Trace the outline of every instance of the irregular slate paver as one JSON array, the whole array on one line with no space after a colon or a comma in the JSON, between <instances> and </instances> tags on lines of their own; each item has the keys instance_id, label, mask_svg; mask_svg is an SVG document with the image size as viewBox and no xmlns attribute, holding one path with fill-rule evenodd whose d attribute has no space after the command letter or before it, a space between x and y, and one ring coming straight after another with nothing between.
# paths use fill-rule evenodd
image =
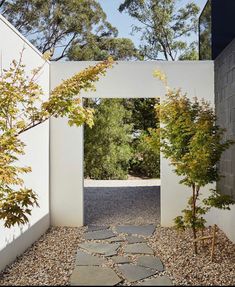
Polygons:
<instances>
[{"instance_id":1,"label":"irregular slate paver","mask_svg":"<svg viewBox=\"0 0 235 287\"><path fill-rule=\"evenodd\" d=\"M129 264L125 264L119 267L118 266L119 271L120 271L126 280L132 283L133 282L144 279L151 276L155 274L156 272L148 268L146 268L139 266Z\"/></svg>"},{"instance_id":2,"label":"irregular slate paver","mask_svg":"<svg viewBox=\"0 0 235 287\"><path fill-rule=\"evenodd\" d=\"M70 284L73 286L113 286L121 282L122 281L113 270L107 267L87 266L80 266L75 268L71 276L70 280Z\"/></svg>"},{"instance_id":3,"label":"irregular slate paver","mask_svg":"<svg viewBox=\"0 0 235 287\"><path fill-rule=\"evenodd\" d=\"M136 234L138 235L145 236L150 236L154 233L155 229L155 227L152 223L151 225L144 225L140 226L130 225L118 226L115 228L118 233Z\"/></svg>"},{"instance_id":4,"label":"irregular slate paver","mask_svg":"<svg viewBox=\"0 0 235 287\"><path fill-rule=\"evenodd\" d=\"M88 227L86 231L84 232L89 232L101 230L105 230L109 229L109 226L103 225L105 226L93 225L88 225Z\"/></svg>"},{"instance_id":5,"label":"irregular slate paver","mask_svg":"<svg viewBox=\"0 0 235 287\"><path fill-rule=\"evenodd\" d=\"M164 267L162 263L162 262L159 257L149 256L142 256L137 259L137 265L156 270L160 272L164 271Z\"/></svg>"},{"instance_id":6,"label":"irregular slate paver","mask_svg":"<svg viewBox=\"0 0 235 287\"><path fill-rule=\"evenodd\" d=\"M82 243L78 245L79 247L88 251L88 252L101 254L106 255L111 253L115 253L120 246L120 244L118 243L108 244L104 243L100 243L88 242L90 243L85 242L87 243Z\"/></svg>"},{"instance_id":7,"label":"irregular slate paver","mask_svg":"<svg viewBox=\"0 0 235 287\"><path fill-rule=\"evenodd\" d=\"M125 241L125 239L118 237L111 237L113 238L109 238L108 241L108 242L112 243L117 242L121 242Z\"/></svg>"},{"instance_id":8,"label":"irregular slate paver","mask_svg":"<svg viewBox=\"0 0 235 287\"><path fill-rule=\"evenodd\" d=\"M109 257L116 256L117 255L117 251L111 251L104 254L105 257Z\"/></svg>"},{"instance_id":9,"label":"irregular slate paver","mask_svg":"<svg viewBox=\"0 0 235 287\"><path fill-rule=\"evenodd\" d=\"M127 236L126 239L128 243L128 244L139 243L144 243L147 241L143 238L142 238L135 236Z\"/></svg>"},{"instance_id":10,"label":"irregular slate paver","mask_svg":"<svg viewBox=\"0 0 235 287\"><path fill-rule=\"evenodd\" d=\"M170 278L164 275L165 276L159 276L155 278L147 279L137 285L140 286L172 286L173 284Z\"/></svg>"},{"instance_id":11,"label":"irregular slate paver","mask_svg":"<svg viewBox=\"0 0 235 287\"><path fill-rule=\"evenodd\" d=\"M78 266L97 266L101 265L106 262L106 260L102 258L88 254L79 250L77 252L75 264Z\"/></svg>"},{"instance_id":12,"label":"irregular slate paver","mask_svg":"<svg viewBox=\"0 0 235 287\"><path fill-rule=\"evenodd\" d=\"M112 237L114 237L117 235L115 234L110 230L99 230L97 231L93 231L85 233L84 238L87 240L99 240L108 239Z\"/></svg>"},{"instance_id":13,"label":"irregular slate paver","mask_svg":"<svg viewBox=\"0 0 235 287\"><path fill-rule=\"evenodd\" d=\"M112 256L112 261L113 259L114 263L118 264L122 264L131 263L131 261L128 257L122 256L114 256L113 258Z\"/></svg>"},{"instance_id":14,"label":"irregular slate paver","mask_svg":"<svg viewBox=\"0 0 235 287\"><path fill-rule=\"evenodd\" d=\"M129 244L124 247L124 251L125 253L136 254L148 254L153 255L154 253L152 249L145 243L137 243L135 244Z\"/></svg>"}]
</instances>

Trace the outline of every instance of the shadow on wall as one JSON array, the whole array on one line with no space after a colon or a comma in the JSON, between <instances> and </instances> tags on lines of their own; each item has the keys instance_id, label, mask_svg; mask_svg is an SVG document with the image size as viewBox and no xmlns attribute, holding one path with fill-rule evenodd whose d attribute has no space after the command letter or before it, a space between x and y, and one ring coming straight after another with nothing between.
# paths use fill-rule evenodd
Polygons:
<instances>
[{"instance_id":1,"label":"shadow on wall","mask_svg":"<svg viewBox=\"0 0 235 287\"><path fill-rule=\"evenodd\" d=\"M147 224L152 223L156 225L160 223L160 186L154 186L138 187L85 187L84 190L85 225L94 224L100 225L109 224Z\"/></svg>"}]
</instances>

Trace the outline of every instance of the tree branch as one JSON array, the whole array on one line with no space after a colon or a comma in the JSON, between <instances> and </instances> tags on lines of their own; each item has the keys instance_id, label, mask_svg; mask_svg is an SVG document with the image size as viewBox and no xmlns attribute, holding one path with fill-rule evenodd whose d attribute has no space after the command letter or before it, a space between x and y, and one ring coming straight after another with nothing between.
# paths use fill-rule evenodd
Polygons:
<instances>
[{"instance_id":1,"label":"tree branch","mask_svg":"<svg viewBox=\"0 0 235 287\"><path fill-rule=\"evenodd\" d=\"M0 3L0 8L3 6L6 1L7 0L2 0Z\"/></svg>"},{"instance_id":2,"label":"tree branch","mask_svg":"<svg viewBox=\"0 0 235 287\"><path fill-rule=\"evenodd\" d=\"M66 45L64 49L63 50L63 51L60 56L54 59L53 60L53 61L57 61L61 59L65 56L65 53L68 48L72 42L73 42L77 35L76 33L75 33L68 43Z\"/></svg>"}]
</instances>

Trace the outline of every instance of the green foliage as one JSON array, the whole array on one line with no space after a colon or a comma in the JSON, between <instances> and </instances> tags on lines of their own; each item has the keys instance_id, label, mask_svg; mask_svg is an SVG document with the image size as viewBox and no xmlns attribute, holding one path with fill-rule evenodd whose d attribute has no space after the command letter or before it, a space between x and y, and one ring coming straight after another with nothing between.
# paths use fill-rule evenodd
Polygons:
<instances>
[{"instance_id":1,"label":"green foliage","mask_svg":"<svg viewBox=\"0 0 235 287\"><path fill-rule=\"evenodd\" d=\"M211 37L212 25L211 14L212 16L211 9L211 1L209 1L207 5L206 5L200 18L200 55L203 60L211 60L212 58L212 48L211 50L212 41Z\"/></svg>"},{"instance_id":2,"label":"green foliage","mask_svg":"<svg viewBox=\"0 0 235 287\"><path fill-rule=\"evenodd\" d=\"M220 179L221 176L217 167L223 152L231 146L234 142L230 140L224 140L224 130L216 124L216 119L215 112L205 100L200 101L196 98L191 100L179 90L171 90L167 85L166 77L158 71L154 74L167 86L167 92L165 100L157 107L157 112L159 116L162 126L159 130L161 142L160 141L161 149L165 157L169 159L174 169L175 173L181 177L180 183L189 186L192 192L192 196L189 199L187 208L182 211L183 215L176 218L175 223L179 229L184 229L188 227L192 228L194 239L196 239L198 230L204 228L206 221L203 216L209 211L211 207L216 207L222 209L228 209L230 204L235 202L228 196L222 195L217 191L213 190L210 196L202 201L200 201L200 192L202 187L215 182ZM197 254L197 244L194 242L195 252Z\"/></svg>"},{"instance_id":3,"label":"green foliage","mask_svg":"<svg viewBox=\"0 0 235 287\"><path fill-rule=\"evenodd\" d=\"M8 0L4 1L0 1L0 13L5 17L44 54L47 51L51 51L53 55L52 60L59 60L66 57L72 60L105 60L109 55L113 55L115 59L130 59L138 57L137 52L131 40L123 38L117 38L118 32L107 20L106 15L98 1L92 0L52 0L48 1L42 0Z\"/></svg>"},{"instance_id":4,"label":"green foliage","mask_svg":"<svg viewBox=\"0 0 235 287\"><path fill-rule=\"evenodd\" d=\"M191 2L186 5L180 1L164 0L124 0L119 9L120 12L124 11L126 12L141 24L134 26L133 32L140 33L142 42L140 48L141 53L146 59L157 60L161 59L170 60L174 60L178 59L187 60L195 59L195 52L197 49L197 45L194 41L190 43L190 37L197 32L198 18L199 7L195 3Z\"/></svg>"},{"instance_id":5,"label":"green foliage","mask_svg":"<svg viewBox=\"0 0 235 287\"><path fill-rule=\"evenodd\" d=\"M103 99L94 104L93 102L93 106L96 105L95 109L94 128L92 129L85 127L85 139L84 143L85 163L85 176L97 179L124 179L127 177L129 166L129 162L132 155L132 151L130 146L132 126L128 123L128 120L131 115L123 106L121 100L117 99Z\"/></svg>"},{"instance_id":6,"label":"green foliage","mask_svg":"<svg viewBox=\"0 0 235 287\"><path fill-rule=\"evenodd\" d=\"M91 125L93 124L93 110L81 107L81 100L79 95L82 90L95 90L94 82L98 81L99 77L105 74L105 72L113 63L111 59L84 70L63 82L51 92L50 97L47 101L43 101L43 92L36 79L41 71L42 67L36 69L29 75L25 72L25 67L22 63L22 54L19 62L14 60L8 70L4 70L0 77L0 104L1 108L0 113L0 219L4 220L6 227L10 227L16 224L23 224L28 222L28 215L30 215L32 207L37 205L37 196L32 190L25 187L21 175L31 172L31 167L20 167L18 163L18 158L24 154L24 143L20 138L21 134L48 120L51 116L58 117L68 117L70 125L80 125L84 123Z\"/></svg>"},{"instance_id":7,"label":"green foliage","mask_svg":"<svg viewBox=\"0 0 235 287\"><path fill-rule=\"evenodd\" d=\"M106 100L99 100L85 99L84 105L92 108L96 111L95 116L95 127L91 130L85 127L85 166L86 168L85 175L97 179L115 179L119 174L121 178L126 178L128 173L138 176L151 177L160 177L160 146L156 146L155 133L152 129L156 128L159 123L156 118L155 109L155 104L160 101L156 99L124 99L116 100L112 99ZM126 161L128 158L128 163L118 165L116 162L120 156L116 152L121 148L117 146L116 136L118 135L117 131L120 131L122 134L121 138L124 137L124 133L127 132L129 139L127 143L125 140L125 148L127 151ZM122 117L126 127L129 126L129 130L125 131L118 118ZM118 115L112 113L117 109L123 112ZM108 162L104 153L109 157ZM99 156L97 159L97 151L99 151ZM110 117L116 120L110 121ZM109 145L105 142L109 139ZM124 114L129 115L124 117ZM114 133L109 131L114 130ZM107 155L112 154L112 156Z\"/></svg>"},{"instance_id":8,"label":"green foliage","mask_svg":"<svg viewBox=\"0 0 235 287\"><path fill-rule=\"evenodd\" d=\"M203 200L203 202L206 206L213 207L226 210L230 210L230 205L235 204L235 201L229 195L221 194L216 190L211 189L212 194L207 198Z\"/></svg>"},{"instance_id":9,"label":"green foliage","mask_svg":"<svg viewBox=\"0 0 235 287\"><path fill-rule=\"evenodd\" d=\"M199 101L195 99L192 101L184 95L182 95L180 90L176 91L171 91L167 94L166 99L160 106L160 119L164 126L161 130L162 150L165 156L170 159L177 175L182 176L182 180L180 182L192 187L193 185L201 187L214 182L220 178L218 171L217 164L219 162L221 155L233 142L229 140L222 142L223 138L224 130L217 125L214 110L204 101Z\"/></svg>"},{"instance_id":10,"label":"green foliage","mask_svg":"<svg viewBox=\"0 0 235 287\"><path fill-rule=\"evenodd\" d=\"M138 137L134 143L134 156L133 156L131 169L135 174L139 174L143 176L146 176L150 178L160 178L160 152L159 137L153 129L149 129L148 132L142 132L142 133L139 138Z\"/></svg>"},{"instance_id":11,"label":"green foliage","mask_svg":"<svg viewBox=\"0 0 235 287\"><path fill-rule=\"evenodd\" d=\"M82 61L81 60L85 61L89 61L96 60L98 61L107 59L110 55L115 60L124 60L141 59L139 54L133 43L130 39L124 38L116 38L104 37L100 39L97 37L93 37L86 42L88 43L84 46L78 45L76 44L72 45L68 51L68 60Z\"/></svg>"},{"instance_id":12,"label":"green foliage","mask_svg":"<svg viewBox=\"0 0 235 287\"><path fill-rule=\"evenodd\" d=\"M134 133L146 131L147 133L149 128L155 128L158 126L159 122L157 116L156 118L155 105L159 103L159 99L153 98L132 98L130 99L123 99L123 105L130 111L132 115L130 120L133 124L133 129Z\"/></svg>"},{"instance_id":13,"label":"green foliage","mask_svg":"<svg viewBox=\"0 0 235 287\"><path fill-rule=\"evenodd\" d=\"M155 105L159 104L159 99L153 98L133 98L131 99L123 99L123 104L132 114L130 121L133 125L133 139L131 144L133 151L133 156L131 162L130 173L135 173L133 174L146 177L159 178L160 176L160 147L155 145L155 133L152 131L159 126L159 121L156 115L155 109Z\"/></svg>"}]
</instances>

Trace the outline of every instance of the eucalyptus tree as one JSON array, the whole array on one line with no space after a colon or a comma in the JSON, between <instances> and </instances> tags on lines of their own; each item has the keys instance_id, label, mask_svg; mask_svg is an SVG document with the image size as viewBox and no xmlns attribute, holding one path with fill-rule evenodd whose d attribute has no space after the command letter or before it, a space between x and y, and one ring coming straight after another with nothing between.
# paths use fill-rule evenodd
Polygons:
<instances>
[{"instance_id":1,"label":"eucalyptus tree","mask_svg":"<svg viewBox=\"0 0 235 287\"><path fill-rule=\"evenodd\" d=\"M152 60L171 60L173 61L179 59L184 60L188 59L193 60L197 59L197 47L196 42L191 40L192 36L196 35L198 24L198 17L199 7L193 2L185 3L185 1L179 0L126 0L119 6L119 11L127 13L136 20L139 24L134 25L133 29L133 33L139 33L141 37L140 53L144 58Z\"/></svg>"},{"instance_id":2,"label":"eucalyptus tree","mask_svg":"<svg viewBox=\"0 0 235 287\"><path fill-rule=\"evenodd\" d=\"M108 55L112 55L116 59L135 59L139 57L138 53L131 40L123 38L118 38L118 30L107 21L106 15L98 1L92 0L8 0L0 2L0 13L6 18L43 53L50 51L52 54L52 60L68 59L73 60L104 60Z\"/></svg>"}]
</instances>

